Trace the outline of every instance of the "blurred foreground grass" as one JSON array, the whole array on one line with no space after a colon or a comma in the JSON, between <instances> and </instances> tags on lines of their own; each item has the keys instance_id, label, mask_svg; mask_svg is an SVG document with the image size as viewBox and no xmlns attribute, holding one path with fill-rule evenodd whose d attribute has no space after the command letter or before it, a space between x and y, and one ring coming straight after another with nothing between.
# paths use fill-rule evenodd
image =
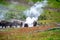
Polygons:
<instances>
[{"instance_id":1,"label":"blurred foreground grass","mask_svg":"<svg viewBox=\"0 0 60 40\"><path fill-rule=\"evenodd\" d=\"M21 33L21 32L17 32L17 31L14 32L10 32L11 31L14 30L14 29L6 29L9 30L9 32L5 30L4 32L0 32L0 40L60 40L60 29L52 29L53 30L43 31L43 32ZM15 30L18 30L18 29L15 29ZM9 33L10 32L10 33Z\"/></svg>"}]
</instances>

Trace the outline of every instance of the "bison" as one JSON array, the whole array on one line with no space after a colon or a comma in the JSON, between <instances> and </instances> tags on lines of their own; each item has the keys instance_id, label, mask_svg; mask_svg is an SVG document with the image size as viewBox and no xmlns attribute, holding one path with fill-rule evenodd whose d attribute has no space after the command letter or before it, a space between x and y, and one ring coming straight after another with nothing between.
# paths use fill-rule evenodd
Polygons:
<instances>
[{"instance_id":1,"label":"bison","mask_svg":"<svg viewBox=\"0 0 60 40\"><path fill-rule=\"evenodd\" d=\"M22 27L23 26L23 22L15 21L12 23L12 26L16 26L17 27L18 26Z\"/></svg>"},{"instance_id":2,"label":"bison","mask_svg":"<svg viewBox=\"0 0 60 40\"><path fill-rule=\"evenodd\" d=\"M0 22L0 27L1 25L3 29L4 26L6 28L8 26L12 27L11 26L11 22L5 21L4 20Z\"/></svg>"},{"instance_id":3,"label":"bison","mask_svg":"<svg viewBox=\"0 0 60 40\"><path fill-rule=\"evenodd\" d=\"M22 27L23 26L23 22L16 21L10 22L3 20L1 21L0 22L0 27L1 25L3 29L3 27L8 28L6 27L10 26L10 28L14 26L17 27L18 26Z\"/></svg>"},{"instance_id":4,"label":"bison","mask_svg":"<svg viewBox=\"0 0 60 40\"><path fill-rule=\"evenodd\" d=\"M28 27L28 24L26 23L25 22L24 27Z\"/></svg>"},{"instance_id":5,"label":"bison","mask_svg":"<svg viewBox=\"0 0 60 40\"><path fill-rule=\"evenodd\" d=\"M33 23L33 26L37 26L37 22L35 20Z\"/></svg>"},{"instance_id":6,"label":"bison","mask_svg":"<svg viewBox=\"0 0 60 40\"><path fill-rule=\"evenodd\" d=\"M5 21L1 21L0 23L0 27L1 25L3 29L4 26L5 28L9 26L10 26L11 29L13 26L17 27L18 25L18 23L16 22L10 22L3 20Z\"/></svg>"}]
</instances>

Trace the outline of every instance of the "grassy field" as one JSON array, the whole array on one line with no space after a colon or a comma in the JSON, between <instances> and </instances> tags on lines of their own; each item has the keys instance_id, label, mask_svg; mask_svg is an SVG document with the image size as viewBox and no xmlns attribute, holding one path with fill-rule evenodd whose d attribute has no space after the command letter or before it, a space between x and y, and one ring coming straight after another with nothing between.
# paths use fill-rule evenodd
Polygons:
<instances>
[{"instance_id":1,"label":"grassy field","mask_svg":"<svg viewBox=\"0 0 60 40\"><path fill-rule=\"evenodd\" d=\"M50 30L45 30L45 31L37 31L38 29L37 28L39 28L40 29L41 27L40 28L39 27L36 27L36 28L15 28L15 29L11 28L10 29L3 29L4 31L0 31L0 40L60 40L60 29L56 29L56 28ZM41 30L43 29L43 30L47 27L44 28L42 27L42 29ZM36 30L36 32L33 32L34 30ZM32 30L33 29L33 30ZM31 32L32 31L32 32Z\"/></svg>"}]
</instances>

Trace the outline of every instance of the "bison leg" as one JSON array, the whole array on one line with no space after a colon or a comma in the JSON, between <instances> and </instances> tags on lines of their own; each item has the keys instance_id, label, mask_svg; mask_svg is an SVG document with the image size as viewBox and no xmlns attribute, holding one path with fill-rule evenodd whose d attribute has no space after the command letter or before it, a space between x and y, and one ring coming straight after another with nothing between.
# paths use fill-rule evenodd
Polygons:
<instances>
[{"instance_id":1,"label":"bison leg","mask_svg":"<svg viewBox=\"0 0 60 40\"><path fill-rule=\"evenodd\" d=\"M5 27L6 29L6 26Z\"/></svg>"},{"instance_id":2,"label":"bison leg","mask_svg":"<svg viewBox=\"0 0 60 40\"><path fill-rule=\"evenodd\" d=\"M12 25L10 25L10 28L12 28Z\"/></svg>"},{"instance_id":3,"label":"bison leg","mask_svg":"<svg viewBox=\"0 0 60 40\"><path fill-rule=\"evenodd\" d=\"M2 28L4 27L3 25Z\"/></svg>"},{"instance_id":4,"label":"bison leg","mask_svg":"<svg viewBox=\"0 0 60 40\"><path fill-rule=\"evenodd\" d=\"M6 26L2 26L2 28L5 27L6 29Z\"/></svg>"}]
</instances>

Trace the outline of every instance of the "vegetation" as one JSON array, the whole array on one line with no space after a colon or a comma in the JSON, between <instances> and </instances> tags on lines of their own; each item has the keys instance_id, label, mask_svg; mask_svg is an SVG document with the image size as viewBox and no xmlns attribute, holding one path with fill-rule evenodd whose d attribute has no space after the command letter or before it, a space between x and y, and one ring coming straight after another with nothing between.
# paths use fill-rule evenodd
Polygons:
<instances>
[{"instance_id":1,"label":"vegetation","mask_svg":"<svg viewBox=\"0 0 60 40\"><path fill-rule=\"evenodd\" d=\"M0 40L60 40L60 29L52 29L47 31L43 31L43 32L33 32L33 33L21 33L21 32L15 31L15 32L10 32L10 31L13 31L13 30L18 30L18 29L7 29L10 30L9 32L5 30L5 32L0 32ZM10 32L10 33L9 32Z\"/></svg>"},{"instance_id":2,"label":"vegetation","mask_svg":"<svg viewBox=\"0 0 60 40\"><path fill-rule=\"evenodd\" d=\"M60 22L60 18L59 20L60 16L60 10L59 10L60 8L59 4L60 6L60 1L58 0L48 0L48 3L47 8L44 9L44 13L42 13L39 17L39 21L42 20L54 20L56 22Z\"/></svg>"},{"instance_id":3,"label":"vegetation","mask_svg":"<svg viewBox=\"0 0 60 40\"><path fill-rule=\"evenodd\" d=\"M55 22L60 22L59 18L60 18L60 10L59 9L60 9L60 6L59 5L60 5L60 1L59 0L48 0L48 5L47 5L48 9L44 9L44 13L43 13L39 16L39 20L54 20ZM15 10L15 9L19 11L24 11L25 9L29 8L29 5L26 6L21 4L21 5L18 4L18 5L11 4L13 5L12 8L9 9L14 9ZM8 8L11 5L10 3L7 2L7 0L0 0L0 6L2 3L3 5L8 5ZM40 1L40 2L44 0L27 0L23 2L30 2L33 1L35 4L37 1ZM11 13L11 15L8 13L9 15L8 16L12 16L12 15L15 15L15 13L18 14L17 11L16 12L14 11L13 12L15 12L15 13L11 13L11 11L9 11ZM16 18L15 16L12 17L9 17L9 18L12 18L15 17ZM52 8L52 10L49 10L49 8ZM20 16L24 13L21 13ZM20 19L20 17L16 19ZM23 17L25 17L25 15ZM5 16L7 18L7 16ZM58 10L56 11L56 10ZM55 8L55 9L54 8ZM53 10L54 9L54 10Z\"/></svg>"},{"instance_id":4,"label":"vegetation","mask_svg":"<svg viewBox=\"0 0 60 40\"><path fill-rule=\"evenodd\" d=\"M38 1L40 1L40 2L44 0L31 0L35 3Z\"/></svg>"},{"instance_id":5,"label":"vegetation","mask_svg":"<svg viewBox=\"0 0 60 40\"><path fill-rule=\"evenodd\" d=\"M26 17L23 13L23 11L29 7L30 6L26 6L19 4L15 5L17 4L8 3L8 1L6 0L0 0L0 5L3 5L5 7L6 5L6 9L7 7L9 11L4 15L5 19L5 20L14 19L12 18L24 20L26 19Z\"/></svg>"},{"instance_id":6,"label":"vegetation","mask_svg":"<svg viewBox=\"0 0 60 40\"><path fill-rule=\"evenodd\" d=\"M4 31L0 31L0 40L60 40L60 29L53 29L53 30L44 31L44 32L22 33L22 32L20 32L20 30L17 29L6 29ZM45 22L46 23L47 22L47 23L49 22L50 23L50 22L60 22L60 0L48 0L48 5L46 6L47 7L47 9L44 9L44 12L39 16L38 22L42 22L42 23ZM6 6L7 8L10 8L10 10L4 16L7 21L9 19L9 20L15 18L15 19L23 19L23 20L26 19L26 16L21 12L27 9L27 8L29 8L29 5L26 6L26 5L22 5L22 4L15 5L15 4L11 4L5 0L0 0L0 5L3 5ZM40 1L41 2L42 0L26 0L25 2L31 2L31 1L33 2L36 3L37 1ZM11 5L13 5L12 7ZM15 31L15 30L17 30ZM31 31L33 31L31 30ZM24 4L24 3L23 4ZM43 28L43 27L42 27ZM23 29L24 30L24 29ZM13 30L14 30L14 31ZM22 31L22 30L21 30ZM13 31L13 32L12 32Z\"/></svg>"},{"instance_id":7,"label":"vegetation","mask_svg":"<svg viewBox=\"0 0 60 40\"><path fill-rule=\"evenodd\" d=\"M58 0L48 0L49 7L58 8L60 8L60 7L59 4L60 6L60 1Z\"/></svg>"},{"instance_id":8,"label":"vegetation","mask_svg":"<svg viewBox=\"0 0 60 40\"><path fill-rule=\"evenodd\" d=\"M10 5L8 4L10 3L5 0L0 0L0 6L2 3L2 5L6 6Z\"/></svg>"},{"instance_id":9,"label":"vegetation","mask_svg":"<svg viewBox=\"0 0 60 40\"><path fill-rule=\"evenodd\" d=\"M25 20L26 18L26 17L22 12L11 11L7 12L4 16L5 16L5 20L12 19L16 19Z\"/></svg>"}]
</instances>

